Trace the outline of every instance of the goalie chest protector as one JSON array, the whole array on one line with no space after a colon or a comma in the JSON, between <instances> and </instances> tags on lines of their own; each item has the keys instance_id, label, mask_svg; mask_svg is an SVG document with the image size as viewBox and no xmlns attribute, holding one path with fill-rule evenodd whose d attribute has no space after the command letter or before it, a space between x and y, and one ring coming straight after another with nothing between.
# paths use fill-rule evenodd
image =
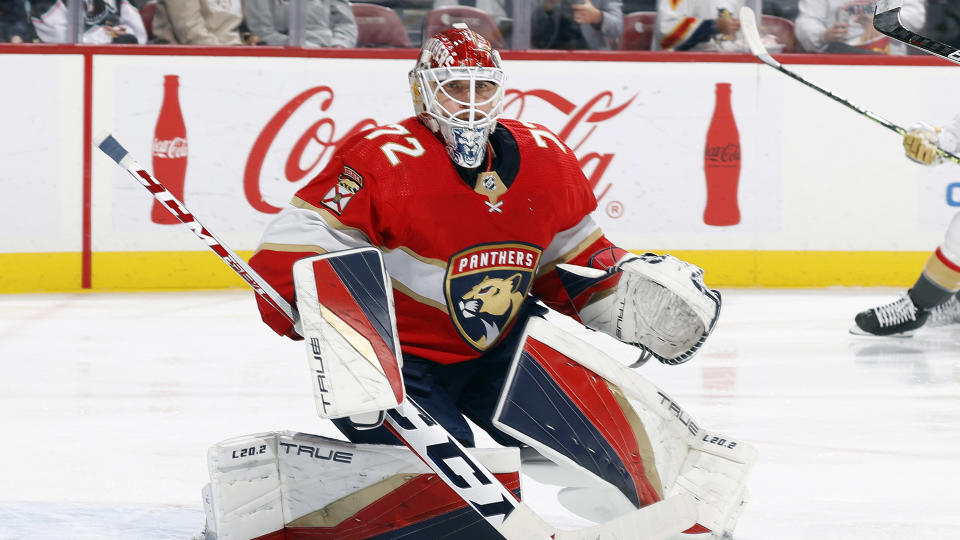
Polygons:
<instances>
[{"instance_id":1,"label":"goalie chest protector","mask_svg":"<svg viewBox=\"0 0 960 540\"><path fill-rule=\"evenodd\" d=\"M541 260L544 252L559 233L576 227L596 206L596 200L573 152L545 127L502 119L497 129L510 133L495 133L501 146L516 144L517 159L506 154L492 170L480 172L473 186L469 185L452 164L441 141L414 117L400 123L364 131L344 143L342 150L316 179L298 193L293 204L317 210L331 229L361 231L370 242L384 251L384 261L393 284L399 335L405 353L441 363L453 363L477 357L501 340L510 329L523 299L529 293L539 268L554 261Z\"/></svg>"}]
</instances>

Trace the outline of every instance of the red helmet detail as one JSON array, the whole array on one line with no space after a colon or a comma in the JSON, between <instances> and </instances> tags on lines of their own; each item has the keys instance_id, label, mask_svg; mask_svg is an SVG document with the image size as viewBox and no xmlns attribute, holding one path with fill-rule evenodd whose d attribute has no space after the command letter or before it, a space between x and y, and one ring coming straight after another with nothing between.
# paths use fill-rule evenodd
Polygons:
<instances>
[{"instance_id":1,"label":"red helmet detail","mask_svg":"<svg viewBox=\"0 0 960 540\"><path fill-rule=\"evenodd\" d=\"M463 26L452 28L436 34L424 44L424 51L430 52L430 59L421 68L456 67L479 67L500 68L500 60L488 40L481 35Z\"/></svg>"}]
</instances>

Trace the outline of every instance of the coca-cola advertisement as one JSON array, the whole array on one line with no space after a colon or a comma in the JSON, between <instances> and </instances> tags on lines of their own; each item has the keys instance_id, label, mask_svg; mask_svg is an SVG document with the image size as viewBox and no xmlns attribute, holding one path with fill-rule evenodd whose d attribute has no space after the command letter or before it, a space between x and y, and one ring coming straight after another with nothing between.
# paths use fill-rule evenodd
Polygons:
<instances>
[{"instance_id":1,"label":"coca-cola advertisement","mask_svg":"<svg viewBox=\"0 0 960 540\"><path fill-rule=\"evenodd\" d=\"M244 173L244 191L248 203L257 210L266 213L276 213L281 209L267 201L262 181L264 176L281 172L291 192L315 175L328 161L339 144L357 132L381 124L399 120L402 116L390 119L361 118L345 129L340 129L332 116L321 115L298 136L293 144L285 148L276 143L279 133L297 130L291 119L295 112L313 102L319 103L321 112L329 111L338 98L337 90L325 85L306 89L283 105L259 134L248 157ZM541 87L529 90L509 89L506 93L503 116L537 122L528 109L544 108L565 120L555 128L556 135L577 153L582 167L599 200L603 200L611 188L611 179L604 176L617 153L605 150L592 139L598 130L614 124L614 120L632 104L637 95L615 96L612 92L602 91L580 103L576 103L556 92ZM274 164L274 171L265 171L267 154L276 151L288 153L281 169Z\"/></svg>"},{"instance_id":2,"label":"coca-cola advertisement","mask_svg":"<svg viewBox=\"0 0 960 540\"><path fill-rule=\"evenodd\" d=\"M740 210L738 200L738 187L741 164L741 151L739 134L731 105L731 83L716 83L716 105L708 128L705 145L704 166L706 181L706 203L703 216L704 224L717 226L728 226L740 223Z\"/></svg>"},{"instance_id":3,"label":"coca-cola advertisement","mask_svg":"<svg viewBox=\"0 0 960 540\"><path fill-rule=\"evenodd\" d=\"M165 187L180 200L184 202L184 188L187 168L188 152L187 134L179 100L179 77L175 75L165 75L163 85L163 98L154 132L152 147L152 162L154 174L162 180ZM151 222L159 224L178 224L179 220L158 202L154 201L150 216Z\"/></svg>"},{"instance_id":4,"label":"coca-cola advertisement","mask_svg":"<svg viewBox=\"0 0 960 540\"><path fill-rule=\"evenodd\" d=\"M154 214L154 199L111 160L86 143L105 130L117 135L140 165L157 173L203 223L245 257L258 246L263 228L290 200L293 193L330 160L336 142L365 125L397 122L413 113L406 74L413 64L414 51L309 51L296 58L284 52L234 48L174 56L147 49L3 55L4 74L37 84L4 86L10 126L35 126L39 129L8 129L0 136L4 181L20 196L5 199L8 228L3 253L94 253L93 286L127 286L131 276L150 276L145 286L195 286L220 264L184 227L163 224L166 214ZM577 157L598 198L597 220L608 236L627 248L685 255L739 250L745 259L756 251L927 251L942 241L943 229L960 206L960 184L952 166L924 167L904 159L900 137L750 58L698 54L693 62L674 54L603 55L504 52L508 90L504 115L544 125L564 140ZM936 125L949 121L950 104L940 94L904 101L902 91L884 81L904 76L920 87L960 86L960 70L909 57L882 66L845 56L841 65L796 64L797 71L825 86L906 127L920 121ZM711 164L731 164L737 153L731 143L707 144L712 119L726 104L717 96L717 83L730 84L730 106L739 141L739 175L714 187ZM38 218L23 201L52 201L54 210ZM125 261L114 273L101 271L116 253ZM872 215L900 215L897 221L876 222ZM184 171L162 171L164 162Z\"/></svg>"},{"instance_id":5,"label":"coca-cola advertisement","mask_svg":"<svg viewBox=\"0 0 960 540\"><path fill-rule=\"evenodd\" d=\"M147 148L130 143L131 153L145 164L194 215L239 251L255 250L265 225L290 203L293 194L328 164L340 143L361 130L396 122L414 114L406 75L411 62L404 59L298 59L317 69L297 69L262 58L179 59L176 63L157 60L157 67L118 68L114 132L132 142L139 133ZM780 183L773 181L747 186L751 167L776 167L776 153L762 153L741 164L734 196L712 200L735 202L741 217L723 216L724 223L740 220L735 227L717 225L716 219L704 220L708 199L705 174L713 157L725 164L738 157L757 132L743 131L757 114L756 71L750 66L735 64L717 66L724 78L665 88L677 65L647 64L643 74L624 76L621 65L610 62L577 63L578 77L569 77L569 62L505 61L509 77L502 116L545 126L575 154L599 204L594 216L610 237L632 250L712 249L722 231L756 231L778 209L761 201L779 201ZM203 249L168 224L171 218L125 177L109 170L114 179L110 204L115 210L109 221L97 221L105 249L154 251ZM735 112L738 136L718 149L704 149L704 131L723 106ZM731 84L730 105L718 103L716 82ZM724 237L747 245L753 238Z\"/></svg>"}]
</instances>

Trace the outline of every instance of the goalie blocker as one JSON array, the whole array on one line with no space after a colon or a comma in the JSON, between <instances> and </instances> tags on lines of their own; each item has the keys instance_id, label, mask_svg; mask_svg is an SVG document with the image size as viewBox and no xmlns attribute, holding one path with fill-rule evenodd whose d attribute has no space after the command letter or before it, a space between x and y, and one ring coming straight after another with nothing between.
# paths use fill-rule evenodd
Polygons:
<instances>
[{"instance_id":1,"label":"goalie blocker","mask_svg":"<svg viewBox=\"0 0 960 540\"><path fill-rule=\"evenodd\" d=\"M402 362L394 312L392 290L379 250L372 248L360 248L300 259L293 266L293 276L309 367L313 380L313 391L317 413L321 418L332 419L349 417L354 426L360 428L375 428L383 422L383 411L396 408L404 398Z\"/></svg>"},{"instance_id":2,"label":"goalie blocker","mask_svg":"<svg viewBox=\"0 0 960 540\"><path fill-rule=\"evenodd\" d=\"M516 448L470 450L518 497L522 473L543 483L561 485L560 503L573 513L602 524L605 539L668 538L682 532L712 532L717 538L733 530L746 499L746 480L757 454L748 443L703 429L675 400L625 365L633 358L632 348L552 311L528 320L494 416L494 425L530 446L520 469ZM497 538L501 536L423 468L407 449L345 442L302 434L261 434L222 443L211 449L209 461L211 482L205 493L208 516L208 538L313 538L363 539L376 532L390 539L406 533L441 539L455 530L454 538ZM459 468L453 461L445 466Z\"/></svg>"}]
</instances>

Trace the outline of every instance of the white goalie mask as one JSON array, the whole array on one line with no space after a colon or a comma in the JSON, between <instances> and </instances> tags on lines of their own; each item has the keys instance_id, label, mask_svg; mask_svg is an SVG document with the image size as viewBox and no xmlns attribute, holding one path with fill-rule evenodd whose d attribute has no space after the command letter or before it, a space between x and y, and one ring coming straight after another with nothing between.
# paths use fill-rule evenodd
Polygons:
<instances>
[{"instance_id":1,"label":"white goalie mask","mask_svg":"<svg viewBox=\"0 0 960 540\"><path fill-rule=\"evenodd\" d=\"M487 140L496 127L497 119L502 111L504 75L498 53L484 37L468 29L466 25L458 23L452 29L436 34L424 44L415 67L408 75L416 115L429 129L442 137L448 154L453 162L465 168L474 168L481 165L486 154Z\"/></svg>"}]
</instances>

